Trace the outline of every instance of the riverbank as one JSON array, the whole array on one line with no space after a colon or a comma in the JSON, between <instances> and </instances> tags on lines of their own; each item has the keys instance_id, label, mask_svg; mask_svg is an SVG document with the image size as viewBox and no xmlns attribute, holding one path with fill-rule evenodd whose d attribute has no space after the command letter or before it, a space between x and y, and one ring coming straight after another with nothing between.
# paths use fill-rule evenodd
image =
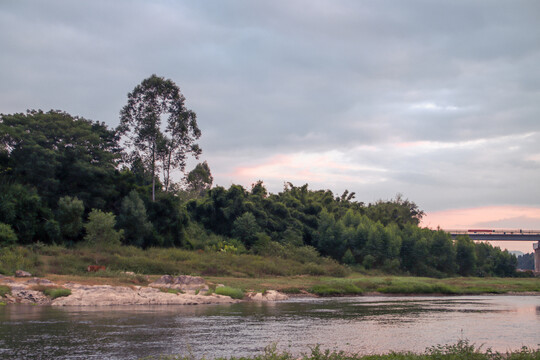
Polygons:
<instances>
[{"instance_id":1,"label":"riverbank","mask_svg":"<svg viewBox=\"0 0 540 360\"><path fill-rule=\"evenodd\" d=\"M463 339L455 344L447 345L439 345L429 348L422 354L410 352L393 352L388 354L372 355L368 355L350 354L343 351L337 351L323 350L318 347L311 348L311 353L301 355L301 357L295 356L287 352L278 352L275 346L269 346L262 355L247 357L216 358L215 360L294 360L302 359L303 360L444 360L536 360L540 359L540 348L536 349L524 347L520 350L510 351L503 353L481 348L474 345ZM143 358L140 360L199 360L192 355L186 356L171 356L161 355L157 357L152 356Z\"/></svg>"},{"instance_id":2,"label":"riverbank","mask_svg":"<svg viewBox=\"0 0 540 360\"><path fill-rule=\"evenodd\" d=\"M228 287L222 284L209 286L203 278L186 275L175 277L164 275L146 286L116 286L105 284L81 284L70 281L66 282L54 282L48 279L35 277L23 278L0 276L0 304L24 304L62 306L112 306L143 305L191 305L214 304L229 304L238 302L242 300L251 301L275 301L288 299L287 295L271 290L263 292L245 292L240 289Z\"/></svg>"},{"instance_id":3,"label":"riverbank","mask_svg":"<svg viewBox=\"0 0 540 360\"><path fill-rule=\"evenodd\" d=\"M104 289L97 286L127 288L142 294L131 297L147 297L146 288L164 274L178 275L183 274L202 277L213 292L221 284L229 288L224 294L241 299L246 293L265 293L269 290L276 290L291 296L337 296L379 294L416 295L435 294L446 295L526 293L531 294L540 294L540 278L449 277L443 279L384 274L379 270L365 270L347 267L313 253L297 254L290 258L266 257L250 254L232 254L221 252L188 251L181 249L142 249L123 246L109 249L106 253L82 244L72 248L53 246L36 246L5 248L0 255L0 274L14 275L17 270L26 270L39 279L45 279L67 289L53 295L58 295L88 287L88 291L100 292ZM76 289L71 289L69 284L81 285ZM10 289L0 289L0 296ZM170 300L158 300L165 304ZM137 303L147 300L132 300ZM4 298L0 302L7 302Z\"/></svg>"},{"instance_id":4,"label":"riverbank","mask_svg":"<svg viewBox=\"0 0 540 360\"><path fill-rule=\"evenodd\" d=\"M439 279L420 277L385 275L368 275L353 273L344 278L304 276L250 278L224 277L207 277L208 281L222 283L232 287L238 287L258 291L264 291L270 288L291 295L339 296L352 295L383 294L412 295L439 294L450 295L511 294L540 294L540 278L491 278L459 277Z\"/></svg>"},{"instance_id":5,"label":"riverbank","mask_svg":"<svg viewBox=\"0 0 540 360\"><path fill-rule=\"evenodd\" d=\"M440 360L444 359L453 360L503 360L538 360L540 357L540 349L523 348L520 350L503 353L485 350L470 344L466 341L461 341L453 345L440 345L426 349L425 353L421 354L409 352L401 352L377 355L368 355L348 354L342 351L338 351L322 350L318 347L313 348L309 354L305 354L299 359L306 360L415 360ZM219 358L215 360L298 360L298 356L294 356L286 352L277 352L275 347L271 346L266 349L264 354L258 356L235 358L237 357L225 358ZM141 360L192 360L197 359L192 356L164 356L162 355L158 357L146 357Z\"/></svg>"},{"instance_id":6,"label":"riverbank","mask_svg":"<svg viewBox=\"0 0 540 360\"><path fill-rule=\"evenodd\" d=\"M352 274L346 278L341 278L306 276L252 278L218 277L195 277L183 275L175 278L171 276L143 275L122 272L115 275L110 272L104 271L99 273L76 276L50 274L46 277L21 278L0 276L0 303L24 303L59 306L145 305L185 305L234 303L242 300L263 301L285 300L288 296L316 297L378 295L460 295L507 294L540 295L540 278L517 279L513 278L452 278L442 279L396 276L367 276L359 274Z\"/></svg>"}]
</instances>

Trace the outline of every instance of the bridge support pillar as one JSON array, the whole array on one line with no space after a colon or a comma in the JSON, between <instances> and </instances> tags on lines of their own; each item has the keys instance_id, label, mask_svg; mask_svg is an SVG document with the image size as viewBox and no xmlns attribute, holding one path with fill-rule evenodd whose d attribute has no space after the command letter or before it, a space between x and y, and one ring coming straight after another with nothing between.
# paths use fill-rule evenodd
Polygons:
<instances>
[{"instance_id":1,"label":"bridge support pillar","mask_svg":"<svg viewBox=\"0 0 540 360\"><path fill-rule=\"evenodd\" d=\"M534 254L534 270L536 273L540 273L540 241L538 242L533 244Z\"/></svg>"}]
</instances>

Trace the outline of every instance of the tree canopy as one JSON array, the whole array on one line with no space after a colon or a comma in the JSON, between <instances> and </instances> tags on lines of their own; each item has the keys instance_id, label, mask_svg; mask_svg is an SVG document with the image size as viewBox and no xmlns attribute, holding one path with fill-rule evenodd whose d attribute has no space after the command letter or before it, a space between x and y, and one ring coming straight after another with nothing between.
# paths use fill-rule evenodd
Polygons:
<instances>
[{"instance_id":1,"label":"tree canopy","mask_svg":"<svg viewBox=\"0 0 540 360\"><path fill-rule=\"evenodd\" d=\"M175 168L184 170L186 163L187 155L192 154L196 157L200 156L201 150L195 142L200 136L201 132L197 124L195 112L188 110L185 106L185 99L179 88L172 80L152 75L135 87L133 91L128 94L128 101L120 113L120 125L117 129L119 133L128 137L129 141L128 145L135 152L135 156L141 159L150 170L152 177L152 200L155 200L155 179L159 170L163 170L163 180L166 191L170 184L170 171ZM166 125L162 125L162 117L166 117Z\"/></svg>"},{"instance_id":2,"label":"tree canopy","mask_svg":"<svg viewBox=\"0 0 540 360\"><path fill-rule=\"evenodd\" d=\"M152 75L128 94L128 104L121 110L121 125L116 129L108 129L105 124L70 115L61 111L30 110L25 114L0 115L0 246L27 245L39 242L72 245L83 241L105 249L123 244L140 247L179 247L203 251L246 252L265 256L288 257L300 254L311 262L317 262L322 255L359 270L375 268L384 271L426 276L507 276L515 273L516 257L487 243L475 243L466 236L453 241L448 233L422 228L418 225L424 214L418 205L398 194L395 198L368 204L356 201L354 192L345 191L340 195L324 189L313 190L306 184L299 186L287 182L280 193L269 193L262 181L255 182L250 189L234 184L229 187L214 186L210 167L206 161L198 164L186 175L184 186L171 185L171 172L175 167L184 170L188 154L197 157L202 152L195 142L201 135L194 112L185 108L184 98L173 81ZM122 135L128 140L121 145Z\"/></svg>"}]
</instances>

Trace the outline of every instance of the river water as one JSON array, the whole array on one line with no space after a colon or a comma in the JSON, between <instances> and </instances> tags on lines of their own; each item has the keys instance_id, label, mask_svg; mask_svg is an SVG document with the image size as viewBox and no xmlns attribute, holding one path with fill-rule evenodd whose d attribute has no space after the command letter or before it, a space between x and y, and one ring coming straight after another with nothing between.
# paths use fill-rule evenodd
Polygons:
<instances>
[{"instance_id":1,"label":"river water","mask_svg":"<svg viewBox=\"0 0 540 360\"><path fill-rule=\"evenodd\" d=\"M461 339L499 351L516 350L524 346L536 348L540 345L540 296L500 296L400 297L365 296L325 299L296 299L274 303L242 303L230 305L105 307L56 307L16 305L0 306L0 359L136 359L151 355L192 354L198 358L207 358L254 355L262 352L267 345L276 344L278 349L298 354L309 352L311 347L319 344L321 348L366 354L394 351L423 351L429 346L455 343Z\"/></svg>"}]
</instances>

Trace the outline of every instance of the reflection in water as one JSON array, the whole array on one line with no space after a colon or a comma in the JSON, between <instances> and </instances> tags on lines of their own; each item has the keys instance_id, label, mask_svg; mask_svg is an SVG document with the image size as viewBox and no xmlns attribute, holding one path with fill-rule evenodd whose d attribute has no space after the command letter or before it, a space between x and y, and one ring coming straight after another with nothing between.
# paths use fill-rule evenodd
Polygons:
<instances>
[{"instance_id":1,"label":"reflection in water","mask_svg":"<svg viewBox=\"0 0 540 360\"><path fill-rule=\"evenodd\" d=\"M229 305L106 307L70 307L64 308L33 306L5 306L0 308L0 358L41 358L102 359L136 359L144 356L164 354L186 354L189 350L197 357L235 356L252 355L261 351L270 343L277 343L279 349L298 354L309 350L309 346L320 344L324 348L368 354L401 350L423 351L426 347L438 344L454 343L461 338L466 338L479 345L501 351L519 348L523 345L536 347L540 338L540 309L538 296L475 296L471 297L359 297L328 299L297 299L276 303L244 303Z\"/></svg>"}]
</instances>

